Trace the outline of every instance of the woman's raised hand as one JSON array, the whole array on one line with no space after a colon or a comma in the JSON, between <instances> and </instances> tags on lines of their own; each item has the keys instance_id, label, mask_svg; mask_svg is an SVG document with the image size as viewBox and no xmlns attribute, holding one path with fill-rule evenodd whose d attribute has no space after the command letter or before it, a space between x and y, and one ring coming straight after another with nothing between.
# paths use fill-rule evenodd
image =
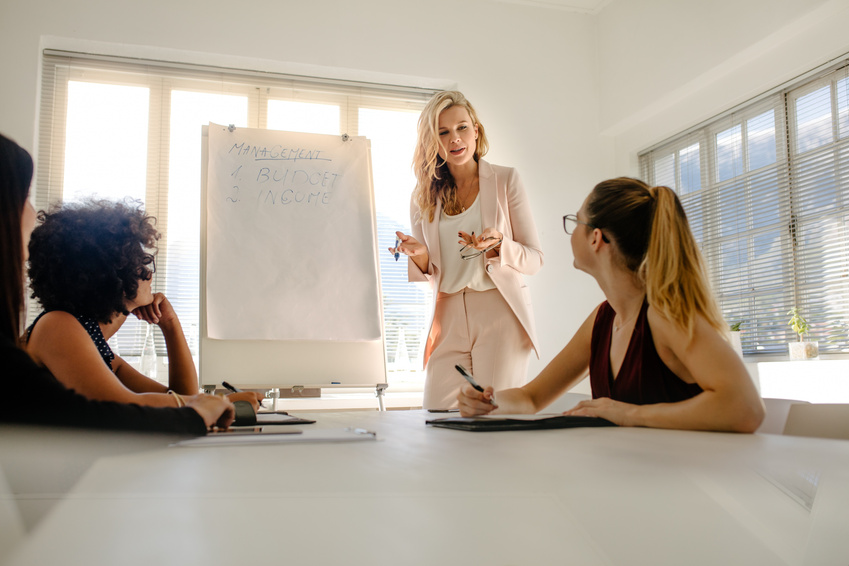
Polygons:
<instances>
[{"instance_id":1,"label":"woman's raised hand","mask_svg":"<svg viewBox=\"0 0 849 566\"><path fill-rule=\"evenodd\" d=\"M410 257L415 257L427 254L427 247L411 236L404 234L403 232L397 231L396 236L399 241L398 246L388 248L391 254L395 254L396 252L404 254Z\"/></svg>"}]
</instances>

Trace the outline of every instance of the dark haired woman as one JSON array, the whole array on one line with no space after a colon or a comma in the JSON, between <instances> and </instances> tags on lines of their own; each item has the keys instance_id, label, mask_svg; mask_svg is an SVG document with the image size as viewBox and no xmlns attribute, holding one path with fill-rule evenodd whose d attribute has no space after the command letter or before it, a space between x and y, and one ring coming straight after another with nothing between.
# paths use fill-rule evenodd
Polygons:
<instances>
[{"instance_id":1,"label":"dark haired woman","mask_svg":"<svg viewBox=\"0 0 849 566\"><path fill-rule=\"evenodd\" d=\"M201 434L214 425L226 427L232 422L234 415L232 403L220 397L202 395L187 400L187 408L155 408L111 402L92 401L66 388L47 371L37 366L19 346L20 324L23 307L23 265L26 259L26 251L36 216L28 197L33 168L32 160L28 153L14 142L0 134L0 287L0 362L3 368L0 379L4 392L18 399L36 399L51 410L35 410L29 403L7 403L0 413L0 421L85 427Z\"/></svg>"},{"instance_id":2,"label":"dark haired woman","mask_svg":"<svg viewBox=\"0 0 849 566\"><path fill-rule=\"evenodd\" d=\"M575 267L593 276L608 299L591 313L568 344L533 381L521 388L499 391L495 396L499 413L537 413L589 373L594 399L582 402L565 414L601 417L620 425L683 429L754 432L764 418L763 403L740 358L725 339L728 327L722 318L710 288L703 261L676 193L666 187L650 187L636 179L622 178L602 182L595 187L577 214L564 216L564 229L570 234ZM466 416L493 412L491 387L480 393L466 386L459 396L460 412Z\"/></svg>"},{"instance_id":3,"label":"dark haired woman","mask_svg":"<svg viewBox=\"0 0 849 566\"><path fill-rule=\"evenodd\" d=\"M45 312L36 319L27 332L27 351L36 363L48 369L62 383L89 398L157 406L179 407L198 392L198 376L179 319L167 298L162 293L153 293L151 287L155 264L152 252L159 235L153 224L154 219L146 215L139 202L88 201L54 207L49 213L39 212L40 225L33 232L30 244L29 276L34 298L38 299ZM118 331L130 313L147 322L158 326L164 337L168 353L168 387L144 375L110 350L107 340ZM259 398L254 392L232 394L229 399L249 401L257 409Z\"/></svg>"}]
</instances>

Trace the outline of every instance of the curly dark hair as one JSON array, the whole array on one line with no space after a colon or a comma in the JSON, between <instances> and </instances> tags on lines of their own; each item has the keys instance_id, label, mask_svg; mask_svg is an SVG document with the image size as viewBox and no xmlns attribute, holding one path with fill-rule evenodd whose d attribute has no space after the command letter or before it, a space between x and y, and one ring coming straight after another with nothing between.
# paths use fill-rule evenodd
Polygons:
<instances>
[{"instance_id":1,"label":"curly dark hair","mask_svg":"<svg viewBox=\"0 0 849 566\"><path fill-rule=\"evenodd\" d=\"M33 232L29 247L29 274L33 298L37 299L46 311L61 310L79 316L87 316L108 324L116 313L126 313L125 300L136 298L140 281L152 279L156 242L160 236L154 225L157 219L144 213L141 202L129 199L119 202L89 199L83 202L54 205L49 212L41 211L37 215L40 224Z\"/></svg>"}]
</instances>

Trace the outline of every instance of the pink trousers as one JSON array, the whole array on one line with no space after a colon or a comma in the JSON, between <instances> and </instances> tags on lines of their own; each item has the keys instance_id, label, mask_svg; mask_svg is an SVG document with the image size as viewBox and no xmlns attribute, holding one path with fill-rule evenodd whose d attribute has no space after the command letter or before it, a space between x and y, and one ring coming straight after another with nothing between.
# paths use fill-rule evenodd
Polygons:
<instances>
[{"instance_id":1,"label":"pink trousers","mask_svg":"<svg viewBox=\"0 0 849 566\"><path fill-rule=\"evenodd\" d=\"M477 382L483 387L492 386L496 390L520 386L526 383L529 357L532 347L530 339L511 309L497 289L479 292L467 289L452 294L438 293L433 323L430 335L434 345L431 355L427 363L423 405L424 409L448 409L458 407L457 396L461 387L468 382L453 367L459 363L473 374Z\"/></svg>"}]
</instances>

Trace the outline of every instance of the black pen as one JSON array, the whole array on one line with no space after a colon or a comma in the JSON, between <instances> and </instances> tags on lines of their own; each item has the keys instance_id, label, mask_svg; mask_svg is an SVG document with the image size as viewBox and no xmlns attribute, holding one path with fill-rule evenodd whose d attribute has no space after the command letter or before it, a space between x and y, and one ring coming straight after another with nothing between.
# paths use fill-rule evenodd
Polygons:
<instances>
[{"instance_id":1,"label":"black pen","mask_svg":"<svg viewBox=\"0 0 849 566\"><path fill-rule=\"evenodd\" d=\"M471 374L462 366L458 364L454 366L460 374L471 384L474 389L482 393L484 392L484 388L479 385L475 380ZM496 407L494 392L490 399L490 403Z\"/></svg>"}]
</instances>

